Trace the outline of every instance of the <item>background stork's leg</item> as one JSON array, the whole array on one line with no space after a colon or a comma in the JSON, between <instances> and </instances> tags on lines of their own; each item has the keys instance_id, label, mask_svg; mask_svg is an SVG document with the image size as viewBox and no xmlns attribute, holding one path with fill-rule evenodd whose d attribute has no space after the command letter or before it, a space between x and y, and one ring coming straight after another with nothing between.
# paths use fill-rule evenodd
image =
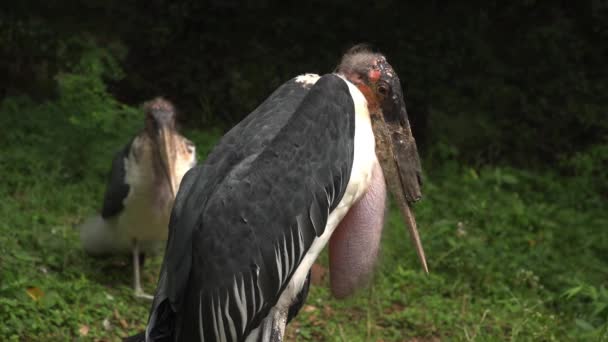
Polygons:
<instances>
[{"instance_id":1,"label":"background stork's leg","mask_svg":"<svg viewBox=\"0 0 608 342\"><path fill-rule=\"evenodd\" d=\"M145 253L141 252L140 251L139 257L139 261L140 269L144 267L146 258L145 255Z\"/></svg>"},{"instance_id":2,"label":"background stork's leg","mask_svg":"<svg viewBox=\"0 0 608 342\"><path fill-rule=\"evenodd\" d=\"M150 295L143 292L141 285L140 276L140 256L139 247L137 239L133 239L133 246L132 250L133 256L134 280L134 285L135 297L139 298L143 298L151 300L154 298Z\"/></svg>"}]
</instances>

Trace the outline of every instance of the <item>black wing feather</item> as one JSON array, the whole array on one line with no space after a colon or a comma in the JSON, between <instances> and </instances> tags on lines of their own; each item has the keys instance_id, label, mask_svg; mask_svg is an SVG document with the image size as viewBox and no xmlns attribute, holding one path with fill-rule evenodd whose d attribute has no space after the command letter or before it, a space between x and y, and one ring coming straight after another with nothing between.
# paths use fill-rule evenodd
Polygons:
<instances>
[{"instance_id":1,"label":"black wing feather","mask_svg":"<svg viewBox=\"0 0 608 342\"><path fill-rule=\"evenodd\" d=\"M207 199L226 174L247 157L260 152L269 142L269 137L273 137L288 121L310 88L299 83L294 78L281 86L248 116L224 135L208 156L204 163L191 169L185 174L176 197L169 224L169 232L165 258L150 316L147 332L149 337L154 341L163 337L168 333L179 335L179 331L172 331L178 317L174 314L182 307L185 289L188 283L192 261L192 237L194 229L200 224L200 214ZM172 272L164 272L165 268Z\"/></svg>"},{"instance_id":2,"label":"black wing feather","mask_svg":"<svg viewBox=\"0 0 608 342\"><path fill-rule=\"evenodd\" d=\"M125 164L125 158L128 158L133 141L132 139L129 143L116 153L112 163L112 167L109 175L101 213L103 218L109 218L114 216L121 212L124 208L123 200L127 197L130 189L129 185L125 183L125 177L126 173Z\"/></svg>"},{"instance_id":3,"label":"black wing feather","mask_svg":"<svg viewBox=\"0 0 608 342\"><path fill-rule=\"evenodd\" d=\"M296 317L299 311L303 306L309 290L311 279L311 271L309 271L303 287L301 292L297 296L295 301L290 307L288 312L287 323L289 323L292 319Z\"/></svg>"},{"instance_id":4,"label":"black wing feather","mask_svg":"<svg viewBox=\"0 0 608 342\"><path fill-rule=\"evenodd\" d=\"M341 199L352 167L354 128L354 107L347 85L335 75L325 75L309 91L293 90L293 80L284 85L253 113L224 137L203 165L190 171L181 186L172 215L165 261L148 328L151 337L171 323L159 320L167 306L161 304L167 300L171 303L175 328L173 338L180 340L199 340L202 330L206 340L241 340L266 317L316 236L322 234L329 212Z\"/></svg>"}]
</instances>

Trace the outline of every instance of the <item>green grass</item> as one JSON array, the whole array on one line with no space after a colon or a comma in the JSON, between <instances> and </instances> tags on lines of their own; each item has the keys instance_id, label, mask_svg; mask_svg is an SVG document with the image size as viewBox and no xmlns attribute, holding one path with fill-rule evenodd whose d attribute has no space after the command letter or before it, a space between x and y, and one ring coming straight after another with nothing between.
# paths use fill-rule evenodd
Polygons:
<instances>
[{"instance_id":1,"label":"green grass","mask_svg":"<svg viewBox=\"0 0 608 342\"><path fill-rule=\"evenodd\" d=\"M422 273L397 210L390 210L383 238L383 250L373 284L348 300L338 301L330 296L325 280L312 288L306 305L289 330L290 340L367 341L568 341L608 340L608 206L605 199L589 186L590 180L560 177L550 172L534 173L506 168L470 169L449 161L426 164L425 198L415 208L431 271L428 277ZM0 232L0 341L115 340L144 329L150 303L132 298L132 271L128 256L97 259L87 257L80 247L75 226L99 209L111 156L141 120L138 112L103 98L96 98L106 106L116 106L114 119L96 120L86 115L100 112L70 103L70 109L87 120L60 120L67 106L55 103L35 104L25 101L5 101L0 114L0 127L7 131L1 135ZM202 158L217 138L217 132L186 131L186 135L196 141ZM143 274L145 290L153 292L161 258L156 256L146 264ZM319 262L327 262L324 254Z\"/></svg>"},{"instance_id":2,"label":"green grass","mask_svg":"<svg viewBox=\"0 0 608 342\"><path fill-rule=\"evenodd\" d=\"M314 287L308 302L318 309L300 315L299 320L303 334L338 341L380 340L391 341L439 340L476 341L527 341L608 340L608 294L606 290L608 270L608 220L605 201L599 198L581 198L577 183L548 174L536 175L520 171L496 168L479 171L445 167L426 183L424 201L417 205L416 211L431 270L429 277L421 273L397 211L392 209L384 235L382 259L373 285L355 298L344 302L332 300L326 288Z\"/></svg>"}]
</instances>

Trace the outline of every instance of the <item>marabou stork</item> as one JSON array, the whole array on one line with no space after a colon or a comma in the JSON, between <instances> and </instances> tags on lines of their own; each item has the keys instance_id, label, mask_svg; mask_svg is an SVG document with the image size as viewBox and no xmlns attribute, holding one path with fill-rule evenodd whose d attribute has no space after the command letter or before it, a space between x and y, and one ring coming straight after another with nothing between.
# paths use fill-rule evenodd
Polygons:
<instances>
[{"instance_id":1,"label":"marabou stork","mask_svg":"<svg viewBox=\"0 0 608 342\"><path fill-rule=\"evenodd\" d=\"M134 290L137 297L153 299L151 295L144 294L140 280L140 264L143 260L143 253L161 249L167 238L169 218L177 190L184 174L196 164L195 147L193 143L178 133L175 126L175 111L172 104L160 97L144 104L145 120L145 128L116 154L113 160L110 175L105 194L101 214L90 219L81 227L80 236L84 250L89 254L94 256L115 254L132 253L134 274Z\"/></svg>"},{"instance_id":2,"label":"marabou stork","mask_svg":"<svg viewBox=\"0 0 608 342\"><path fill-rule=\"evenodd\" d=\"M347 52L334 73L321 76L308 74L297 77L284 84L256 109L223 137L204 163L186 174L176 199L171 218L166 253L146 331L138 336L148 341L282 341L286 324L303 302L307 290L309 270L325 245L330 244L330 276L332 292L339 297L347 296L367 281L372 271L379 247L386 199L385 181L399 203L423 267L427 270L425 259L409 204L421 198L419 158L408 120L399 78L382 54L357 46Z\"/></svg>"}]
</instances>

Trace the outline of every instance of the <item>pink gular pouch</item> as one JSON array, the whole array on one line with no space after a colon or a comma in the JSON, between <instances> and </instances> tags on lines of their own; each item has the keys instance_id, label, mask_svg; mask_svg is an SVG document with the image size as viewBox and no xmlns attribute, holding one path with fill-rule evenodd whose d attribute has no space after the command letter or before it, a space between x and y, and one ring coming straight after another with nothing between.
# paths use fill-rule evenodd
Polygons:
<instances>
[{"instance_id":1,"label":"pink gular pouch","mask_svg":"<svg viewBox=\"0 0 608 342\"><path fill-rule=\"evenodd\" d=\"M377 162L373 170L371 183L366 193L350 209L338 226L332 236L329 243L330 273L331 292L336 298L343 298L352 294L359 288L367 284L370 279L374 269L379 251L383 226L386 203L386 188L384 176L380 166Z\"/></svg>"}]
</instances>

